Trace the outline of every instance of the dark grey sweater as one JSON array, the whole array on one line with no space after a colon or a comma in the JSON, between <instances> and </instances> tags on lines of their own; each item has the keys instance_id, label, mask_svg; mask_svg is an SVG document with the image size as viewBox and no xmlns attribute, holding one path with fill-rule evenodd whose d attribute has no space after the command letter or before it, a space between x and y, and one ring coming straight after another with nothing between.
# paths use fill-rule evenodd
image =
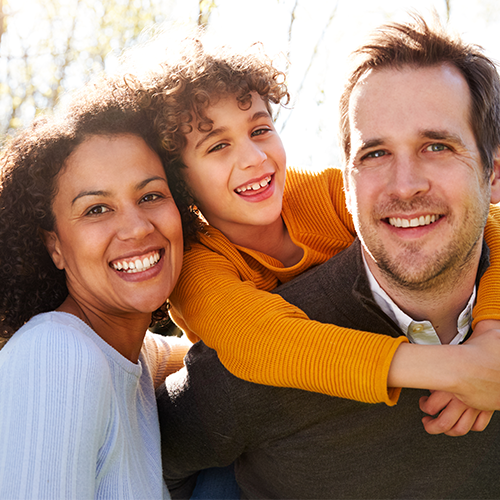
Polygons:
<instances>
[{"instance_id":1,"label":"dark grey sweater","mask_svg":"<svg viewBox=\"0 0 500 500\"><path fill-rule=\"evenodd\" d=\"M162 441L164 475L174 498L188 498L193 486L192 474L203 468L226 465L235 461L236 476L244 498L312 499L361 498L470 498L500 498L500 420L495 414L486 431L458 438L428 435L422 426L418 400L427 391L403 390L398 404L393 408L383 404L371 405L299 390L270 387L249 383L234 377L220 363L215 352L199 342L188 353L186 369L170 377L158 393ZM346 251L282 287L279 292L284 298L302 308L312 319L393 336L401 335L395 324L373 302L362 262L359 241Z\"/></svg>"}]
</instances>

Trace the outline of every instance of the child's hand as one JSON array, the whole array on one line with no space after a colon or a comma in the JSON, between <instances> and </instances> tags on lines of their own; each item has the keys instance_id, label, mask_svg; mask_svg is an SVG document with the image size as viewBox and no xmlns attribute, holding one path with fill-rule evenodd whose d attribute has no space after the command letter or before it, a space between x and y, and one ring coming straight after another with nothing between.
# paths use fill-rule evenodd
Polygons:
<instances>
[{"instance_id":1,"label":"child's hand","mask_svg":"<svg viewBox=\"0 0 500 500\"><path fill-rule=\"evenodd\" d=\"M422 420L425 430L430 434L439 434L443 433L449 436L462 436L466 434L470 431L483 431L488 425L493 414L493 411L483 411L477 410L466 405L453 395L453 394L441 391L433 391L429 397L421 397L419 405L421 410L429 415L435 415L439 413L437 417L429 416L425 416Z\"/></svg>"}]
</instances>

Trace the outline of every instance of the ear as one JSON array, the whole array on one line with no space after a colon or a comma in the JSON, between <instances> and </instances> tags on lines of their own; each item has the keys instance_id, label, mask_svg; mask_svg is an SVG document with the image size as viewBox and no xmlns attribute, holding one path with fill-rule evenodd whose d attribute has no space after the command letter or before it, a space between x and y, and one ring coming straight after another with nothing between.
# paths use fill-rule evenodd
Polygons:
<instances>
[{"instance_id":1,"label":"ear","mask_svg":"<svg viewBox=\"0 0 500 500\"><path fill-rule=\"evenodd\" d=\"M349 167L345 165L342 171L344 187L344 191L346 199L346 206L348 211L352 214L352 194L350 189L349 176Z\"/></svg>"},{"instance_id":2,"label":"ear","mask_svg":"<svg viewBox=\"0 0 500 500\"><path fill-rule=\"evenodd\" d=\"M39 234L41 239L54 263L58 269L63 270L65 267L65 263L61 248L60 242L57 235L55 231L49 231L39 228Z\"/></svg>"},{"instance_id":3,"label":"ear","mask_svg":"<svg viewBox=\"0 0 500 500\"><path fill-rule=\"evenodd\" d=\"M500 148L499 148L494 159L493 171L490 178L491 190L491 197L490 201L492 204L496 204L500 202Z\"/></svg>"}]
</instances>

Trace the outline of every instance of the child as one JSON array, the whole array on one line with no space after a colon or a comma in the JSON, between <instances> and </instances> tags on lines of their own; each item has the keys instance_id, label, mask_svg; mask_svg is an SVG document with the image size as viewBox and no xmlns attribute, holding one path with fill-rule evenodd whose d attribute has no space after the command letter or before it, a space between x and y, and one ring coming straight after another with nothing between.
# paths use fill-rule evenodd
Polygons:
<instances>
[{"instance_id":1,"label":"child","mask_svg":"<svg viewBox=\"0 0 500 500\"><path fill-rule=\"evenodd\" d=\"M285 183L285 154L271 117L270 103L289 102L282 75L261 54L206 53L199 42L193 42L192 51L176 66L167 66L145 86L150 90L155 118L164 131L163 142L174 158L169 174L183 178L193 198L185 203L194 203L208 223L203 225L198 235L199 240L185 253L182 274L171 298L173 317L193 342L200 338L217 352L224 365L237 376L250 381L271 385L293 387L368 402L396 403L400 390L388 388L394 380L404 380L403 351L407 354L414 348L437 349L432 347L409 345L405 336L397 338L350 330L310 321L304 313L270 292L278 285L325 261L351 244L355 236L354 225L346 208L340 169L329 169L317 174L289 169ZM428 378L426 383L407 386L441 389L434 366L415 367ZM490 221L487 239L494 256L497 252L490 240L500 238L499 222ZM492 276L496 266L493 260L488 283L499 283ZM435 375L434 387L427 387ZM500 214L496 208L493 212L498 219Z\"/></svg>"}]
</instances>

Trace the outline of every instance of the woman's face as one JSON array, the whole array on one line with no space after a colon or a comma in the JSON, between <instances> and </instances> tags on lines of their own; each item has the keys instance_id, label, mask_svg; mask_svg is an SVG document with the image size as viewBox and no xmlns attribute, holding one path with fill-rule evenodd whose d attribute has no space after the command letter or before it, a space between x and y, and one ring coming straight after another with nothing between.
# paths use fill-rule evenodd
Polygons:
<instances>
[{"instance_id":1,"label":"woman's face","mask_svg":"<svg viewBox=\"0 0 500 500\"><path fill-rule=\"evenodd\" d=\"M57 192L53 201L53 211L56 221L55 230L45 237L46 245L56 266L64 270L70 295L80 304L105 314L149 313L159 308L168 297L178 278L182 262L183 246L181 219L169 189L163 167L159 158L140 137L133 135L91 136L72 153L57 180Z\"/></svg>"}]
</instances>

